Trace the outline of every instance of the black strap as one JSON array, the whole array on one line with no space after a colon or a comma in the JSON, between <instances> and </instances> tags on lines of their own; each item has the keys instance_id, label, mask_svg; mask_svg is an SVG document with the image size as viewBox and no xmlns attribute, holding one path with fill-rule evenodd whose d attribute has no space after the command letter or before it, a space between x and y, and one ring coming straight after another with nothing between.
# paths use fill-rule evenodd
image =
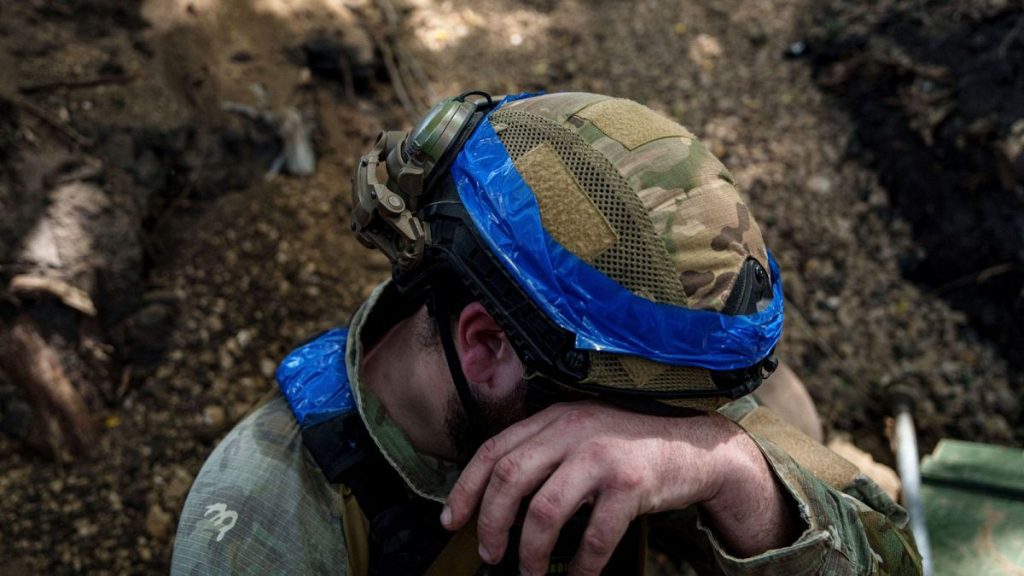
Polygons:
<instances>
[{"instance_id":1,"label":"black strap","mask_svg":"<svg viewBox=\"0 0 1024 576\"><path fill-rule=\"evenodd\" d=\"M354 411L303 430L303 442L329 481L346 485L352 492L369 522L369 571L372 576L388 576L398 574L423 574L451 538L451 533L444 529L439 521L441 505L418 496L410 492L396 470L390 466L368 433L358 411Z\"/></svg>"},{"instance_id":2,"label":"black strap","mask_svg":"<svg viewBox=\"0 0 1024 576\"><path fill-rule=\"evenodd\" d=\"M467 414L476 413L478 406L472 394L462 368L453 337L451 327L451 318L446 305L444 297L439 294L437 289L432 287L428 304L429 310L438 328L439 336L453 382L463 407Z\"/></svg>"}]
</instances>

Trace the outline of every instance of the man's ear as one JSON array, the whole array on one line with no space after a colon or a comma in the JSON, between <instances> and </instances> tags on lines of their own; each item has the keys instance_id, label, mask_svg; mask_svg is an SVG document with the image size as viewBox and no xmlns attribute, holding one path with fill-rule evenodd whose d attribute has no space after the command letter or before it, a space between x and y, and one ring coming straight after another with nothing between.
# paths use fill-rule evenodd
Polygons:
<instances>
[{"instance_id":1,"label":"man's ear","mask_svg":"<svg viewBox=\"0 0 1024 576\"><path fill-rule=\"evenodd\" d=\"M516 389L522 380L523 368L505 333L493 318L479 302L472 302L464 308L460 314L455 331L455 336L463 371L469 383L477 392L497 397L504 396Z\"/></svg>"}]
</instances>

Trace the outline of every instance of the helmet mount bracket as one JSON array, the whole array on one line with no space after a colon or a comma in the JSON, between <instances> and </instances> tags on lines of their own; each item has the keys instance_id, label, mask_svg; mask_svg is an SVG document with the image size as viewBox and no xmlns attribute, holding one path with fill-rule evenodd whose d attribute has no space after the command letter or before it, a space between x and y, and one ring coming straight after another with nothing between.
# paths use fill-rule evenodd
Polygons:
<instances>
[{"instance_id":1,"label":"helmet mount bracket","mask_svg":"<svg viewBox=\"0 0 1024 576\"><path fill-rule=\"evenodd\" d=\"M481 116L478 111L491 109L494 104L489 94L471 91L443 101L434 107L414 129L407 134L399 131L383 131L371 151L361 158L352 182L353 200L351 227L363 245L381 250L401 272L417 268L423 258L425 247L430 244L430 230L417 215L421 197L432 188L437 173L447 169L455 152ZM481 95L485 100L466 100L471 95Z\"/></svg>"},{"instance_id":2,"label":"helmet mount bracket","mask_svg":"<svg viewBox=\"0 0 1024 576\"><path fill-rule=\"evenodd\" d=\"M372 151L361 158L353 182L353 192L354 200L351 227L365 246L380 248L402 271L414 268L422 258L425 246L429 241L429 231L413 213L419 196L422 192L423 168L406 162L400 158L400 154L388 154L395 150L404 136L402 132L391 131L382 133ZM378 177L382 163L392 164L392 156L398 156L397 176L382 183ZM390 186L395 186L401 193L397 193Z\"/></svg>"}]
</instances>

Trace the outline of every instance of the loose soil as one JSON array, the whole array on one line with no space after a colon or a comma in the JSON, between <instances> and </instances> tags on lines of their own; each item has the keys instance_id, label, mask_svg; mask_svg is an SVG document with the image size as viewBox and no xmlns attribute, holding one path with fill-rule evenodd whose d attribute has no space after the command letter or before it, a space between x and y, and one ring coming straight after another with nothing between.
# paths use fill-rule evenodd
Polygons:
<instances>
[{"instance_id":1,"label":"loose soil","mask_svg":"<svg viewBox=\"0 0 1024 576\"><path fill-rule=\"evenodd\" d=\"M931 271L950 264L930 259L941 248L978 251L980 266L947 273L951 280L1004 262L1003 226L987 235L950 232L1021 217L1012 203L966 211L954 198L963 181L933 182L934 155L955 156L957 130L939 122L929 143L903 114L864 120L864 100L888 98L913 78L905 73L867 76L882 87L864 94L822 81L824 73L865 47L842 38L903 38L894 22L908 19L921 41L904 40L911 64L953 67L957 90L966 91L954 52L944 56L940 46L974 46L964 30L918 25L925 9L902 13L885 3L860 14L810 0L750 2L426 0L390 1L274 0L69 0L4 3L0 15L0 281L18 272L11 261L47 205L47 190L63 178L86 180L141 211L144 229L119 245L135 246L137 266L125 289L101 292L108 373L68 368L82 390L95 389L90 402L103 429L98 442L75 462L54 461L29 447L31 424L24 396L0 375L0 574L167 573L178 512L194 475L219 438L271 389L274 366L291 347L319 331L342 322L388 272L386 260L359 245L347 232L350 169L382 128L405 127L437 97L476 87L494 92L588 90L633 98L676 118L703 138L730 168L748 197L784 272L788 325L779 353L806 381L832 434L846 434L880 460L891 461L885 435L888 383L909 382L919 393L918 422L922 448L927 451L942 436L1019 445L1024 439L1019 393L1023 377L1005 359L1021 338L971 324L943 278ZM264 177L282 145L274 129L222 108L226 101L277 114L294 107L314 129L318 168L311 178ZM1020 7L994 1L969 3L983 39L974 54L991 54L1018 24ZM943 193L931 220L952 222L939 238L913 210L923 188L906 173L924 173ZM85 357L74 333L52 328L47 337L75 357ZM1009 107L986 136L1004 141L1021 114ZM962 161L954 169L957 179L992 173L986 160ZM1012 294L980 292L1003 310L1022 310ZM53 86L56 81L120 78L88 86ZM894 162L901 141L911 142L908 162ZM67 170L71 166L98 164L88 175ZM986 115L963 110L961 126ZM1007 52L1017 59L1024 44L1011 40ZM25 107L26 100L51 120L45 123ZM67 127L91 143L74 145ZM988 175L977 190L996 190Z\"/></svg>"}]
</instances>

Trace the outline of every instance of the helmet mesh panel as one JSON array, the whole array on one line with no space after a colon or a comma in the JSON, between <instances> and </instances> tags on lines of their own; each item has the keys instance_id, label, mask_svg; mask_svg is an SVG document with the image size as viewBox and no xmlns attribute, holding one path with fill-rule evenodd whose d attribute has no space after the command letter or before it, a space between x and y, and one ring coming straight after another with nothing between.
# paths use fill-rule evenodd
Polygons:
<instances>
[{"instance_id":1,"label":"helmet mesh panel","mask_svg":"<svg viewBox=\"0 0 1024 576\"><path fill-rule=\"evenodd\" d=\"M684 408L708 412L713 412L725 404L729 403L729 399L724 397L708 397L706 398L698 398L671 400L669 399L663 400L659 400L659 402L674 408Z\"/></svg>"},{"instance_id":2,"label":"helmet mesh panel","mask_svg":"<svg viewBox=\"0 0 1024 576\"><path fill-rule=\"evenodd\" d=\"M594 267L635 294L656 302L684 306L685 298L679 278L663 243L657 236L649 216L637 195L613 165L599 152L586 143L579 135L549 119L527 112L506 108L492 113L491 121L510 157L515 161L545 141L554 149L566 167L620 237L617 243L596 257L592 263ZM590 352L591 366L586 381L609 386L665 392L707 391L716 389L708 371L700 368L670 366L660 373L641 383L624 365L617 354ZM679 400L664 402L673 406L712 407L721 403L713 400Z\"/></svg>"},{"instance_id":3,"label":"helmet mesh panel","mask_svg":"<svg viewBox=\"0 0 1024 576\"><path fill-rule=\"evenodd\" d=\"M610 162L573 132L548 119L522 111L502 109L492 113L491 118L505 147L514 162L544 141L551 145L581 187L619 235L619 242L593 259L594 267L638 296L662 303L685 306L685 297L681 283L663 243L656 235L650 218L637 195Z\"/></svg>"},{"instance_id":4,"label":"helmet mesh panel","mask_svg":"<svg viewBox=\"0 0 1024 576\"><path fill-rule=\"evenodd\" d=\"M617 355L600 352L590 352L590 370L585 381L609 385L629 386L647 391L656 392L707 391L715 388L708 371L702 368L669 366L662 372L641 385L635 381L634 376L625 368Z\"/></svg>"}]
</instances>

